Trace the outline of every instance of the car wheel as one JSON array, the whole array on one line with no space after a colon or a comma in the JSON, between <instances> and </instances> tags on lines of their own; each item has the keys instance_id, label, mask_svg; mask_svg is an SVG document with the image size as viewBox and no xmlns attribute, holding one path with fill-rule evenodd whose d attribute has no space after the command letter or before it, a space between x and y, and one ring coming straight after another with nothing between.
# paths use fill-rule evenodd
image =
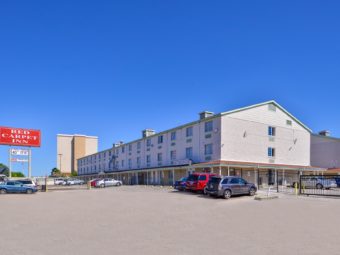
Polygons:
<instances>
[{"instance_id":1,"label":"car wheel","mask_svg":"<svg viewBox=\"0 0 340 255\"><path fill-rule=\"evenodd\" d=\"M1 189L0 192L0 194L6 194L7 192L7 190L5 189Z\"/></svg>"},{"instance_id":2,"label":"car wheel","mask_svg":"<svg viewBox=\"0 0 340 255\"><path fill-rule=\"evenodd\" d=\"M117 182L117 186L121 186L121 185L120 181L118 184Z\"/></svg>"},{"instance_id":3,"label":"car wheel","mask_svg":"<svg viewBox=\"0 0 340 255\"><path fill-rule=\"evenodd\" d=\"M104 188L104 184L101 184L100 187L103 188Z\"/></svg>"},{"instance_id":4,"label":"car wheel","mask_svg":"<svg viewBox=\"0 0 340 255\"><path fill-rule=\"evenodd\" d=\"M229 199L231 196L231 191L229 190L225 190L223 196L224 199Z\"/></svg>"},{"instance_id":5,"label":"car wheel","mask_svg":"<svg viewBox=\"0 0 340 255\"><path fill-rule=\"evenodd\" d=\"M256 192L257 191L253 188L251 188L249 192L250 197L251 196L255 196Z\"/></svg>"},{"instance_id":6,"label":"car wheel","mask_svg":"<svg viewBox=\"0 0 340 255\"><path fill-rule=\"evenodd\" d=\"M206 188L203 189L203 194L205 195L209 195L208 194L206 190Z\"/></svg>"},{"instance_id":7,"label":"car wheel","mask_svg":"<svg viewBox=\"0 0 340 255\"><path fill-rule=\"evenodd\" d=\"M323 185L319 183L319 184L316 185L316 188L319 189L323 189Z\"/></svg>"},{"instance_id":8,"label":"car wheel","mask_svg":"<svg viewBox=\"0 0 340 255\"><path fill-rule=\"evenodd\" d=\"M26 192L28 194L32 194L34 192L30 189L27 189Z\"/></svg>"}]
</instances>

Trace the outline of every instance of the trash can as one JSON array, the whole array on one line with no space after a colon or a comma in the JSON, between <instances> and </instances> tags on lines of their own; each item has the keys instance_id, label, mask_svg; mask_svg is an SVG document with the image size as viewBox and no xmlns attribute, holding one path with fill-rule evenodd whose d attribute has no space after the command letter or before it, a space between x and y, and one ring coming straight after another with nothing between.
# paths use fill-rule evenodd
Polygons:
<instances>
[{"instance_id":1,"label":"trash can","mask_svg":"<svg viewBox=\"0 0 340 255\"><path fill-rule=\"evenodd\" d=\"M87 187L90 191L91 187L91 181L88 181L87 183Z\"/></svg>"},{"instance_id":2,"label":"trash can","mask_svg":"<svg viewBox=\"0 0 340 255\"><path fill-rule=\"evenodd\" d=\"M47 185L42 185L41 187L41 191L44 192L46 192L47 191L46 186Z\"/></svg>"}]
</instances>

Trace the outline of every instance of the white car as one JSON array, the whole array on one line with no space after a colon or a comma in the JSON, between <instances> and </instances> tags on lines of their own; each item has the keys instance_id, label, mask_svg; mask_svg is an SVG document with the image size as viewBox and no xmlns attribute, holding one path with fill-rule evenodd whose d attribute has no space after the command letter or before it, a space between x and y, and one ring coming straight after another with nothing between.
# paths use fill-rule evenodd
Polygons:
<instances>
[{"instance_id":1,"label":"white car","mask_svg":"<svg viewBox=\"0 0 340 255\"><path fill-rule=\"evenodd\" d=\"M62 178L58 178L54 179L54 184L57 185L65 185L66 184L64 179Z\"/></svg>"},{"instance_id":2,"label":"white car","mask_svg":"<svg viewBox=\"0 0 340 255\"><path fill-rule=\"evenodd\" d=\"M110 178L106 178L104 179L98 180L95 185L95 187L98 187L102 188L112 186L121 186L122 184L122 182L121 181Z\"/></svg>"},{"instance_id":3,"label":"white car","mask_svg":"<svg viewBox=\"0 0 340 255\"><path fill-rule=\"evenodd\" d=\"M75 179L69 179L66 181L66 185L83 185L84 183L84 181L83 180Z\"/></svg>"}]
</instances>

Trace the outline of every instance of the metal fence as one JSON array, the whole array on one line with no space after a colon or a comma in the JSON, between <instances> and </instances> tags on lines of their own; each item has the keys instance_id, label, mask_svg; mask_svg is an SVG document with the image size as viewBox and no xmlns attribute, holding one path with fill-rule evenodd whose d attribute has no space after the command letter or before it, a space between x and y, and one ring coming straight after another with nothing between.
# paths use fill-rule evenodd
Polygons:
<instances>
[{"instance_id":1,"label":"metal fence","mask_svg":"<svg viewBox=\"0 0 340 255\"><path fill-rule=\"evenodd\" d=\"M300 176L299 189L299 193L302 195L307 195L328 196L333 196L340 197L340 176L338 175L302 175Z\"/></svg>"}]
</instances>

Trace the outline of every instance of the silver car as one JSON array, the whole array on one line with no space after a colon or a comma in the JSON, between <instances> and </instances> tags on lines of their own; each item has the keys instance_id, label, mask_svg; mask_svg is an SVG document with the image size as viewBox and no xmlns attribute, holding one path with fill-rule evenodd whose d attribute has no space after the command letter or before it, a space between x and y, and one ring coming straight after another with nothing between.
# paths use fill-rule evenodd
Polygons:
<instances>
[{"instance_id":1,"label":"silver car","mask_svg":"<svg viewBox=\"0 0 340 255\"><path fill-rule=\"evenodd\" d=\"M310 177L303 180L302 181L302 187L304 188L315 189L324 189L337 188L337 184L335 180L336 179L326 179L314 177Z\"/></svg>"}]
</instances>

